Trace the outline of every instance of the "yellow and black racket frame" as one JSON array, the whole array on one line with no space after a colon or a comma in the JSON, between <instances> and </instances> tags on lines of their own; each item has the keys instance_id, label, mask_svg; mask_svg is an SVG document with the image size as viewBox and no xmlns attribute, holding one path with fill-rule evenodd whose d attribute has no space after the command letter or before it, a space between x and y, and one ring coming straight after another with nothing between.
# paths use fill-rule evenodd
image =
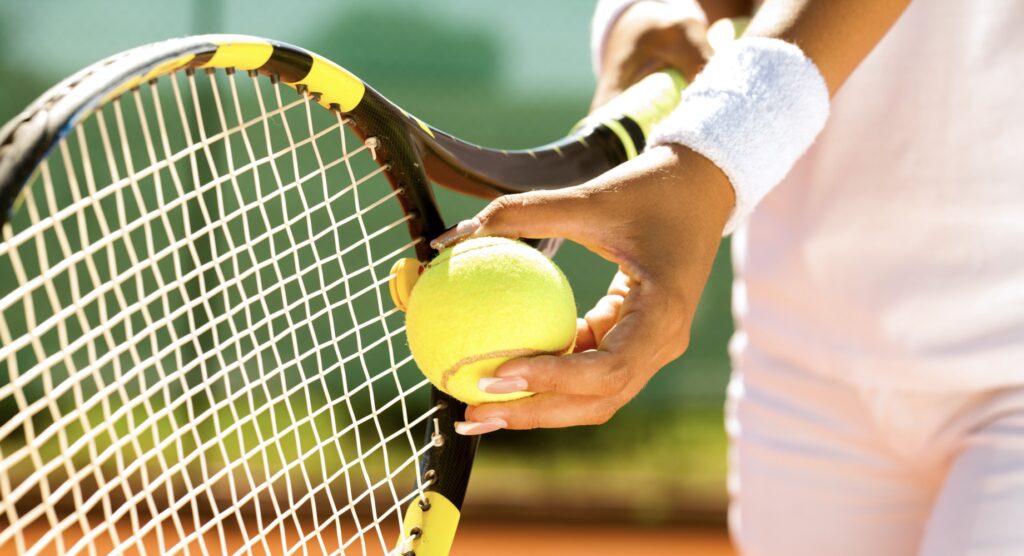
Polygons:
<instances>
[{"instance_id":1,"label":"yellow and black racket frame","mask_svg":"<svg viewBox=\"0 0 1024 556\"><path fill-rule=\"evenodd\" d=\"M634 157L644 149L650 128L673 110L686 83L677 72L654 73L579 123L566 137L541 147L525 150L490 149L468 143L428 125L401 109L347 70L312 52L281 42L241 35L207 35L168 40L126 51L89 66L54 86L0 131L0 227L19 209L19 197L42 161L60 141L97 107L156 78L179 71L191 72L218 69L264 74L310 96L326 109L342 114L365 145L369 141L407 216L412 239L424 239L416 244L417 259L425 263L436 255L428 242L446 229L432 192L430 182L470 195L488 198L510 193L559 188L580 184ZM434 446L420 462L420 472L427 487L425 497L415 499L406 512L403 536L414 537L407 554L426 556L447 554L451 546L464 498L479 437L454 434L454 423L464 417L465 405L432 387L432 403L439 409L426 434ZM534 243L550 255L558 246L556 239Z\"/></svg>"}]
</instances>

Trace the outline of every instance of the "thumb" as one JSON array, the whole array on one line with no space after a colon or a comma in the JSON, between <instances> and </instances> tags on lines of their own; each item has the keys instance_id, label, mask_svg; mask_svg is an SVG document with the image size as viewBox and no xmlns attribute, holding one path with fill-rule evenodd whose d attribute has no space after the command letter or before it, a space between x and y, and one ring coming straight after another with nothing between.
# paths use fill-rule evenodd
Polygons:
<instances>
[{"instance_id":1,"label":"thumb","mask_svg":"<svg viewBox=\"0 0 1024 556\"><path fill-rule=\"evenodd\" d=\"M584 235L584 229L592 219L585 207L585 194L577 188L572 187L558 190L542 190L505 195L494 200L473 218L459 223L433 240L430 245L436 249L442 249L470 236L499 236L511 238L537 238L562 237L576 241Z\"/></svg>"}]
</instances>

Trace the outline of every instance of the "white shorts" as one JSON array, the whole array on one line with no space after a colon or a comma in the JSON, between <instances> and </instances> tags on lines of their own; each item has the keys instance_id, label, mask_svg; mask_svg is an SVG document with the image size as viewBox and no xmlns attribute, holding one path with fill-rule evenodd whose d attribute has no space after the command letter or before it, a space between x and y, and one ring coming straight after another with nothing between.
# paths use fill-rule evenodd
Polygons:
<instances>
[{"instance_id":1,"label":"white shorts","mask_svg":"<svg viewBox=\"0 0 1024 556\"><path fill-rule=\"evenodd\" d=\"M729 390L727 428L730 435L730 526L736 546L744 556L787 556L1024 555L1024 387L969 393L922 393L855 387L760 354L749 346L738 359Z\"/></svg>"}]
</instances>

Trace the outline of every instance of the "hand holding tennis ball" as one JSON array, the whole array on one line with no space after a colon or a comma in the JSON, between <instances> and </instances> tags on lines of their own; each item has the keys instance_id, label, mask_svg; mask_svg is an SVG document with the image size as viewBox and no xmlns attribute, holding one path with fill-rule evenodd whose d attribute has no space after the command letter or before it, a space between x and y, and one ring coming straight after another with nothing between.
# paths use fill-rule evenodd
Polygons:
<instances>
[{"instance_id":1,"label":"hand holding tennis ball","mask_svg":"<svg viewBox=\"0 0 1024 556\"><path fill-rule=\"evenodd\" d=\"M567 353L573 349L576 330L576 309L572 290L563 273L542 253L521 242L497 237L485 237L467 240L443 251L427 265L406 297L402 291L414 278L397 274L392 283L392 293L400 307L405 304L408 342L414 359L431 382L441 390L470 405L523 398L531 393L491 394L480 391L477 386L479 378L491 376L502 363L514 358Z\"/></svg>"}]
</instances>

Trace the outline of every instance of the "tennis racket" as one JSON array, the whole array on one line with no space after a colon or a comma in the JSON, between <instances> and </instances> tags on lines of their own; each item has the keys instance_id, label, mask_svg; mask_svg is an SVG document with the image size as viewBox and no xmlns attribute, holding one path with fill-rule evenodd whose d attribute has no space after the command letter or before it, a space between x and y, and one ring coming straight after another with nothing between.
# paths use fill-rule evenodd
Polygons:
<instances>
[{"instance_id":1,"label":"tennis racket","mask_svg":"<svg viewBox=\"0 0 1024 556\"><path fill-rule=\"evenodd\" d=\"M390 267L406 256L427 262L434 254L428 243L447 227L431 192L431 182L466 194L484 197L581 183L638 154L652 125L676 105L684 81L673 73L654 74L582 122L565 138L540 148L515 152L477 147L424 124L330 61L291 45L252 37L216 35L177 39L133 49L83 69L52 88L0 131L0 551L22 554L181 553L250 553L447 554L452 544L478 439L453 434L465 406L430 386L415 366L405 344L403 317L389 298ZM549 241L538 245L550 253L558 244Z\"/></svg>"}]
</instances>

